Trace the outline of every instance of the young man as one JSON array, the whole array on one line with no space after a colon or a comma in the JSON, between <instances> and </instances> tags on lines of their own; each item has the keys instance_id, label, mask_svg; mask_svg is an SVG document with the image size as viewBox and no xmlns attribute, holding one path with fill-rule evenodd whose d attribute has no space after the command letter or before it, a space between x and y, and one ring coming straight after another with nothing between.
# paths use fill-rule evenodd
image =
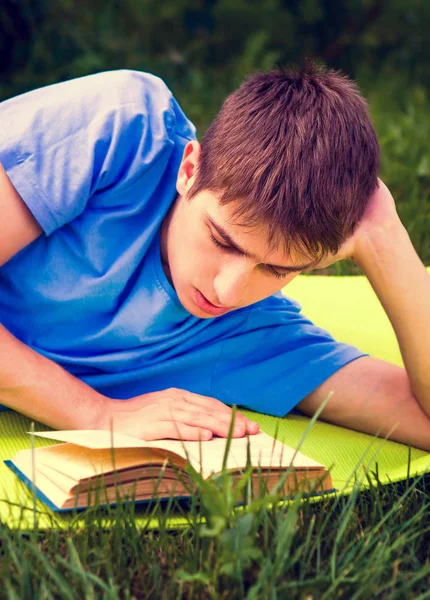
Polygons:
<instances>
[{"instance_id":1,"label":"young man","mask_svg":"<svg viewBox=\"0 0 430 600\"><path fill-rule=\"evenodd\" d=\"M379 146L363 100L352 82L333 72L310 67L301 73L278 71L253 76L230 96L199 146L195 131L164 84L152 75L127 71L102 73L30 92L0 104L2 131L0 135L0 322L0 403L57 428L110 428L150 439L167 437L193 439L227 435L232 403L283 417L295 406L310 416L330 391L335 392L323 413L323 419L373 434L393 431L391 438L430 450L430 279L398 217L389 191L377 178ZM390 318L399 342L406 369L366 356L354 347L338 343L302 315L297 304L278 292L300 272L324 266L350 256L362 267ZM257 432L259 426L238 415L234 436Z\"/></svg>"}]
</instances>

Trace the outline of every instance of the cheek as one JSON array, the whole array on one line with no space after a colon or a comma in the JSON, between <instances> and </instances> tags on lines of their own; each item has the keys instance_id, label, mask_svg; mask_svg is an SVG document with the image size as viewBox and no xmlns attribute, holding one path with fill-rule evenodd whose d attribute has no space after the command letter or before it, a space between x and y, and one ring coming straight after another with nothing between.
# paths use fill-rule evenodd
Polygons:
<instances>
[{"instance_id":1,"label":"cheek","mask_svg":"<svg viewBox=\"0 0 430 600\"><path fill-rule=\"evenodd\" d=\"M214 276L222 264L224 257L222 253L215 247L213 243L206 235L203 235L198 238L193 250L193 254L194 262L202 266L203 271L210 273Z\"/></svg>"},{"instance_id":2,"label":"cheek","mask_svg":"<svg viewBox=\"0 0 430 600\"><path fill-rule=\"evenodd\" d=\"M220 259L213 247L208 241L200 236L190 235L186 236L184 231L180 244L178 244L179 254L179 259L177 264L180 264L180 269L182 274L192 278L195 285L204 280L215 277L220 264Z\"/></svg>"},{"instance_id":3,"label":"cheek","mask_svg":"<svg viewBox=\"0 0 430 600\"><path fill-rule=\"evenodd\" d=\"M208 247L206 243L205 245L196 250L195 257L194 255L195 264L198 265L200 275L206 278L214 279L221 267L222 263L222 259L214 249L210 246Z\"/></svg>"}]
</instances>

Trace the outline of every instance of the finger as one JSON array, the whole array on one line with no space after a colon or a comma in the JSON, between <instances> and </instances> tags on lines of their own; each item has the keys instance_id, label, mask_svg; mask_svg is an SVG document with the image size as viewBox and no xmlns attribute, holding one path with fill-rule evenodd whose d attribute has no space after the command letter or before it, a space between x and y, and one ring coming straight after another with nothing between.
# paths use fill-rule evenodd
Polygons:
<instances>
[{"instance_id":1,"label":"finger","mask_svg":"<svg viewBox=\"0 0 430 600\"><path fill-rule=\"evenodd\" d=\"M190 392L184 391L184 397L187 402L200 406L204 406L210 408L216 412L216 414L222 414L229 415L230 419L232 414L232 408L224 404L220 401L214 398L209 397L196 394ZM254 425L257 425L238 411L236 413L236 418L238 422L251 423Z\"/></svg>"},{"instance_id":2,"label":"finger","mask_svg":"<svg viewBox=\"0 0 430 600\"><path fill-rule=\"evenodd\" d=\"M260 429L259 424L249 419L239 411L236 411L234 417L235 419L234 424L245 428L245 429L249 434L253 434L257 433ZM224 405L227 410L225 411L220 411L216 408L207 410L208 414L217 418L218 418L224 422L226 422L229 428L233 417L233 413L232 408ZM198 403L194 404L192 402L188 402L190 410L192 410L191 407L197 407L200 409L205 407Z\"/></svg>"},{"instance_id":3,"label":"finger","mask_svg":"<svg viewBox=\"0 0 430 600\"><path fill-rule=\"evenodd\" d=\"M164 439L172 439L188 441L207 441L213 438L213 432L202 427L190 426L180 422L165 421L167 422L158 422L151 432L151 440Z\"/></svg>"},{"instance_id":4,"label":"finger","mask_svg":"<svg viewBox=\"0 0 430 600\"><path fill-rule=\"evenodd\" d=\"M175 403L175 405L182 400L192 405L196 405L202 408L212 410L214 414L221 415L227 415L230 423L233 408L212 397L194 393L186 390L175 388L170 388L159 392L155 392L159 398L158 403L169 404ZM237 411L236 414L236 422L243 422L250 431L255 432L259 430L259 426Z\"/></svg>"},{"instance_id":5,"label":"finger","mask_svg":"<svg viewBox=\"0 0 430 600\"><path fill-rule=\"evenodd\" d=\"M157 403L168 404L176 404L179 402L184 402L204 408L216 411L220 413L231 414L231 408L218 400L217 399L193 393L186 390L173 388L153 393L157 398Z\"/></svg>"},{"instance_id":6,"label":"finger","mask_svg":"<svg viewBox=\"0 0 430 600\"><path fill-rule=\"evenodd\" d=\"M214 398L194 393L184 390L183 392L183 396L189 403L194 404L205 407L222 412L227 413L231 413L231 407Z\"/></svg>"},{"instance_id":7,"label":"finger","mask_svg":"<svg viewBox=\"0 0 430 600\"><path fill-rule=\"evenodd\" d=\"M210 427L213 432L225 438L230 430L233 413L230 409L228 412L220 412L216 410L210 409L204 404L193 404L180 397L175 403L166 401L160 401L158 405L154 405L152 411L152 416L164 422L169 421L177 421L190 424L191 423ZM247 419L239 413L236 413L233 431L233 437L240 437L247 433L251 435L258 433L260 428L258 424Z\"/></svg>"},{"instance_id":8,"label":"finger","mask_svg":"<svg viewBox=\"0 0 430 600\"><path fill-rule=\"evenodd\" d=\"M230 430L230 422L223 420L218 417L202 411L189 411L176 408L171 410L169 414L166 414L165 420L175 422L182 423L191 426L199 427L207 429L211 431L215 434L222 437L227 437ZM232 432L232 437L243 437L246 433L247 430L246 423L238 422L234 424Z\"/></svg>"}]
</instances>

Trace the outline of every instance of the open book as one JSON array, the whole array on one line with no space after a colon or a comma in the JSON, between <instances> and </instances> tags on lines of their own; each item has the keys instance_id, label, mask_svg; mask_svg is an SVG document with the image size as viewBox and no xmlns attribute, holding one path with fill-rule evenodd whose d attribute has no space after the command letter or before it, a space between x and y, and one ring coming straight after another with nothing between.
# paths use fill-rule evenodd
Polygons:
<instances>
[{"instance_id":1,"label":"open book","mask_svg":"<svg viewBox=\"0 0 430 600\"><path fill-rule=\"evenodd\" d=\"M33 484L38 497L56 511L88 507L97 496L99 504L116 504L121 493L121 499L132 499L142 501L173 496L188 497L193 494L193 483L186 469L187 462L205 478L221 473L227 442L226 438L214 438L207 442L166 440L146 441L126 435L97 430L35 432L37 436L62 441L66 443L19 451L7 464L31 489ZM308 493L314 493L332 489L332 482L326 467L263 433L259 433L245 438L231 438L225 466L235 478L239 478L249 463L253 466L251 482L254 493L262 493L262 482L265 491L270 491L292 466L279 492L286 496L303 485Z\"/></svg>"}]
</instances>

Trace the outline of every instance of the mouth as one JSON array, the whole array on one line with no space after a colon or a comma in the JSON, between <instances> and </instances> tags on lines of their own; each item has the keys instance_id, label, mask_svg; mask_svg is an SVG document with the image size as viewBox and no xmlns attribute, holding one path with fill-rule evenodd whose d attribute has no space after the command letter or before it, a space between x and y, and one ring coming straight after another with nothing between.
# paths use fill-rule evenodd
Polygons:
<instances>
[{"instance_id":1,"label":"mouth","mask_svg":"<svg viewBox=\"0 0 430 600\"><path fill-rule=\"evenodd\" d=\"M207 313L215 316L219 316L229 311L229 308L221 307L213 304L195 287L194 296L194 301L197 306L203 311Z\"/></svg>"}]
</instances>

